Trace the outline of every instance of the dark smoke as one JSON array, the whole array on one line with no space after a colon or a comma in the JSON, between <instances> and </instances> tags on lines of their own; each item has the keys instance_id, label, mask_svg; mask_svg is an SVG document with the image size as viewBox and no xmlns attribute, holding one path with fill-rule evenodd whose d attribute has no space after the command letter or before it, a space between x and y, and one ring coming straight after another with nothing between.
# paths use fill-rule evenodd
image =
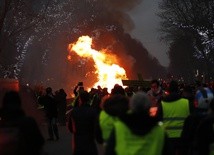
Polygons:
<instances>
[{"instance_id":1,"label":"dark smoke","mask_svg":"<svg viewBox=\"0 0 214 155\"><path fill-rule=\"evenodd\" d=\"M125 68L129 79L137 79L137 74L141 73L144 78L156 78L161 76L164 70L156 58L152 57L140 42L132 38L129 33L134 27L133 22L127 12L137 6L143 0L61 0L51 1L45 13L44 20L40 21L36 26L31 29L25 30L20 34L24 36L19 41L25 40L29 36L34 35L34 40L29 46L21 70L20 77L20 81L24 84L28 83L32 85L39 84L44 85L44 87L51 86L54 90L63 88L68 92L72 92L72 89L78 81L83 81L86 86L91 86L96 80L94 73L94 69L92 60L83 59L74 54L73 53L71 61L66 60L68 53L67 48L68 44L77 41L78 38L83 35L88 35L94 38L94 48L98 50L103 49L107 49L118 57L121 66ZM35 10L39 10L40 5L49 0L31 0ZM2 55L6 54L9 58L12 55L7 50L10 49L15 53L14 45L13 46L5 48L5 52L0 53ZM8 46L12 44L9 42Z\"/></svg>"},{"instance_id":2,"label":"dark smoke","mask_svg":"<svg viewBox=\"0 0 214 155\"><path fill-rule=\"evenodd\" d=\"M110 17L120 23L125 29L130 30L133 28L134 28L134 26L133 22L127 13L127 11L131 10L132 9L136 6L142 2L142 0L109 0L101 0L106 8L106 10L104 11L108 17Z\"/></svg>"},{"instance_id":3,"label":"dark smoke","mask_svg":"<svg viewBox=\"0 0 214 155\"><path fill-rule=\"evenodd\" d=\"M101 1L95 1L91 2L85 14L81 14L82 16L86 16L90 18L90 12L95 16L92 20L88 20L87 24L83 24L82 20L78 20L77 24L80 30L81 28L81 33L75 35L71 40L71 42L75 42L79 36L84 35L88 35L94 37L94 48L98 50L107 49L114 54L119 58L120 65L125 68L129 79L137 79L137 74L140 73L145 79L152 78L157 78L161 76L164 71L164 69L160 64L156 58L152 57L139 41L136 40L131 37L128 32L130 32L134 27L133 22L127 12L141 2L141 0L129 0L124 2L123 0L116 1L112 0L103 0ZM82 77L86 84L90 85L94 82L93 66L93 62L86 60L85 65L80 65L85 69L80 69L84 76L86 73L87 75L87 81L85 77ZM73 64L78 64L77 59L74 59ZM88 70L91 70L91 72L87 74ZM80 17L80 19L85 19L84 17Z\"/></svg>"}]
</instances>

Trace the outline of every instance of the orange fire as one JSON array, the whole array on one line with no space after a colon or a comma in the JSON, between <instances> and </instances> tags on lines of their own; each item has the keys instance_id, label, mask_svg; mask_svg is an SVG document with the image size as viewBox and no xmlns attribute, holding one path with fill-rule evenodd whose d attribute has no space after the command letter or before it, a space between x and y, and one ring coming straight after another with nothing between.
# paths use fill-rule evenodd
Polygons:
<instances>
[{"instance_id":1,"label":"orange fire","mask_svg":"<svg viewBox=\"0 0 214 155\"><path fill-rule=\"evenodd\" d=\"M68 47L69 53L74 52L81 57L85 58L89 58L93 59L94 63L94 67L95 67L98 81L95 83L93 87L101 86L102 88L107 87L108 89L112 89L116 83L117 84L122 85L122 79L127 79L126 72L123 68L116 64L118 63L116 55L109 53L105 50L98 51L92 48L92 38L91 38L88 36L81 36L76 43L70 43ZM71 57L69 54L68 59L71 59Z\"/></svg>"}]
</instances>

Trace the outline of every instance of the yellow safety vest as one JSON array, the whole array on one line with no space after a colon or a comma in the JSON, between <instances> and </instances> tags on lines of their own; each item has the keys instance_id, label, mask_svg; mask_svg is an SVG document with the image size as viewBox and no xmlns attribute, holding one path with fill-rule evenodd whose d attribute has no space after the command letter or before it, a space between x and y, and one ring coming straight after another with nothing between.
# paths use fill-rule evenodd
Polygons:
<instances>
[{"instance_id":1,"label":"yellow safety vest","mask_svg":"<svg viewBox=\"0 0 214 155\"><path fill-rule=\"evenodd\" d=\"M186 118L190 113L189 106L189 101L186 99L182 98L180 99L172 102L168 102L162 101L161 104L162 102L163 114L163 124L165 128L169 138L178 138L182 135L181 134L183 127L184 122Z\"/></svg>"},{"instance_id":2,"label":"yellow safety vest","mask_svg":"<svg viewBox=\"0 0 214 155\"><path fill-rule=\"evenodd\" d=\"M100 112L99 118L99 122L102 133L102 137L104 141L107 141L111 133L113 128L114 128L114 123L116 119L115 117L111 116L108 114L103 110Z\"/></svg>"},{"instance_id":3,"label":"yellow safety vest","mask_svg":"<svg viewBox=\"0 0 214 155\"><path fill-rule=\"evenodd\" d=\"M115 126L116 146L115 150L117 155L161 155L163 150L165 136L165 132L163 127L158 125L158 124L155 126L153 128L148 134L141 136L133 134L131 130L122 122L120 121L116 121Z\"/></svg>"}]
</instances>

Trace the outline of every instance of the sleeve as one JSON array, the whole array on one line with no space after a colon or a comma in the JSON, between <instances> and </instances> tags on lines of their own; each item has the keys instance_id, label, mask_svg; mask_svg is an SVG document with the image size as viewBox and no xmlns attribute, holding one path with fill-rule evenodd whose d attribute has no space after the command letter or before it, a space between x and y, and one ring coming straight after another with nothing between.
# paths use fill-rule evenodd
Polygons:
<instances>
[{"instance_id":1,"label":"sleeve","mask_svg":"<svg viewBox=\"0 0 214 155\"><path fill-rule=\"evenodd\" d=\"M71 111L68 118L68 130L71 132L69 133L73 133L73 128L72 115L72 111Z\"/></svg>"},{"instance_id":2,"label":"sleeve","mask_svg":"<svg viewBox=\"0 0 214 155\"><path fill-rule=\"evenodd\" d=\"M99 144L103 144L103 141L101 128L99 122L99 115L98 115L95 120L95 132L96 140Z\"/></svg>"},{"instance_id":3,"label":"sleeve","mask_svg":"<svg viewBox=\"0 0 214 155\"><path fill-rule=\"evenodd\" d=\"M157 115L157 119L161 121L163 120L163 110L162 105L160 100L160 104L158 106Z\"/></svg>"},{"instance_id":4,"label":"sleeve","mask_svg":"<svg viewBox=\"0 0 214 155\"><path fill-rule=\"evenodd\" d=\"M113 129L107 142L106 148L105 155L116 155L115 149L116 145L115 142L116 144L115 135L116 137L115 132L115 130Z\"/></svg>"}]
</instances>

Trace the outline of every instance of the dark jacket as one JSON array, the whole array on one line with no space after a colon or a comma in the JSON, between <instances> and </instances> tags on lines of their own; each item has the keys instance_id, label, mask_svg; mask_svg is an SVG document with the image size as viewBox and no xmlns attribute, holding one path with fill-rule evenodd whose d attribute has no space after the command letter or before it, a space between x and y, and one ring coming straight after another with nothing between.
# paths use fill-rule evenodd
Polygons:
<instances>
[{"instance_id":1,"label":"dark jacket","mask_svg":"<svg viewBox=\"0 0 214 155\"><path fill-rule=\"evenodd\" d=\"M195 111L185 119L184 125L183 128L181 135L181 155L187 155L189 153L193 153L195 148L195 137L198 126L203 119L207 116L207 111L205 111L202 109L195 109Z\"/></svg>"},{"instance_id":2,"label":"dark jacket","mask_svg":"<svg viewBox=\"0 0 214 155\"><path fill-rule=\"evenodd\" d=\"M28 154L35 155L39 155L42 153L43 147L45 141L35 120L31 117L29 117L25 116L25 114L21 109L17 110L9 110L1 109L0 112L0 119L1 117L0 124L0 145L4 145L0 147L0 154L3 155L30 155Z\"/></svg>"},{"instance_id":3,"label":"dark jacket","mask_svg":"<svg viewBox=\"0 0 214 155\"><path fill-rule=\"evenodd\" d=\"M93 108L88 105L89 104L85 104L78 107L74 107L71 112L69 117L68 128L71 133L73 133L73 139L72 144L74 148L73 149L73 155L96 155L98 154L96 145L95 140L95 126L97 121L98 115L97 111Z\"/></svg>"},{"instance_id":4,"label":"dark jacket","mask_svg":"<svg viewBox=\"0 0 214 155\"><path fill-rule=\"evenodd\" d=\"M210 145L214 143L214 128L213 130L214 122L214 114L210 115L209 115L203 119L201 121L197 129L196 134L196 138L195 136L196 142L195 142L196 144L196 148L198 151L198 155L209 155Z\"/></svg>"},{"instance_id":5,"label":"dark jacket","mask_svg":"<svg viewBox=\"0 0 214 155\"><path fill-rule=\"evenodd\" d=\"M49 119L52 118L57 118L58 113L57 110L57 103L53 95L45 95L43 99L44 107L44 108L46 115Z\"/></svg>"}]
</instances>

